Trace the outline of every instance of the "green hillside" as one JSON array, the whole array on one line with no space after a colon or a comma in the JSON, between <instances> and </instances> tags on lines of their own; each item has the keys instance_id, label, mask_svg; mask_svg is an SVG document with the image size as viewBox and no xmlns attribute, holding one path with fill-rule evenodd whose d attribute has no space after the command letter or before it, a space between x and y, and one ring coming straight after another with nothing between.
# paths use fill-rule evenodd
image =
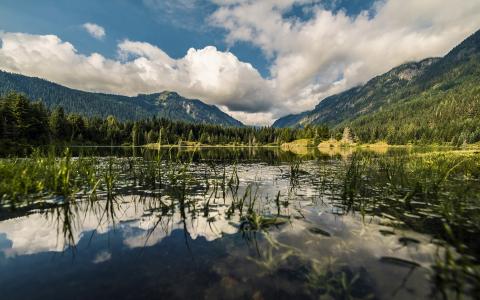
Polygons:
<instances>
[{"instance_id":1,"label":"green hillside","mask_svg":"<svg viewBox=\"0 0 480 300\"><path fill-rule=\"evenodd\" d=\"M439 59L432 58L416 63L410 63L397 67L385 74L374 78L362 86L356 87L339 94L328 97L319 103L314 110L300 114L287 116L278 120L274 123L274 127L290 127L303 126L315 124L321 124L336 125L344 121L379 110L384 106L397 101L408 94L408 90L404 88L408 86L413 80Z\"/></svg>"},{"instance_id":2,"label":"green hillside","mask_svg":"<svg viewBox=\"0 0 480 300\"><path fill-rule=\"evenodd\" d=\"M141 94L135 97L86 92L69 88L41 79L0 71L0 95L5 95L13 91L25 94L28 98L41 100L48 108L63 107L67 113L78 113L89 117L96 116L103 118L112 115L121 120L137 120L151 117L168 118L172 120L231 126L242 126L243 124L223 112L215 106L206 104L198 100L187 99L173 92L168 92L146 95Z\"/></svg>"}]
</instances>

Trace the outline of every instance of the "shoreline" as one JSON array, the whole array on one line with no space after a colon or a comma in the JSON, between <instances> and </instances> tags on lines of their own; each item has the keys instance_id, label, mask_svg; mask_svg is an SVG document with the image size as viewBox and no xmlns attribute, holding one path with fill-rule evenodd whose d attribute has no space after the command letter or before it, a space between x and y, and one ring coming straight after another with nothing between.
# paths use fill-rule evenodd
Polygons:
<instances>
[{"instance_id":1,"label":"shoreline","mask_svg":"<svg viewBox=\"0 0 480 300\"><path fill-rule=\"evenodd\" d=\"M475 144L469 145L466 147L459 147L450 145L428 144L415 144L393 145L382 142L370 143L357 143L347 144L337 141L334 145L329 141L323 141L317 146L305 143L303 140L299 143L298 140L276 145L271 144L263 145L214 145L194 143L190 143L182 145L176 144L166 144L158 145L157 143L134 146L130 145L110 146L73 146L76 147L134 147L155 149L160 148L272 148L287 149L291 147L298 147L310 149L371 149L394 148L422 148L441 149L448 149L462 151L471 151L480 150L480 145Z\"/></svg>"}]
</instances>

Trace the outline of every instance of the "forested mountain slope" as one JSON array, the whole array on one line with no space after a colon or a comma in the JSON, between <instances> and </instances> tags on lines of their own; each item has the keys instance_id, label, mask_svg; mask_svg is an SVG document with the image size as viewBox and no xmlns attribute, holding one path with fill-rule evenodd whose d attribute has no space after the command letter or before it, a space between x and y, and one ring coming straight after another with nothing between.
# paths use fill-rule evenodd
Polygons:
<instances>
[{"instance_id":1,"label":"forested mountain slope","mask_svg":"<svg viewBox=\"0 0 480 300\"><path fill-rule=\"evenodd\" d=\"M314 110L295 115L291 115L281 118L274 123L273 127L292 127L319 124L337 125L343 121L378 110L383 106L391 103L406 96L404 95L409 92L403 89L415 78L424 72L430 66L439 60L435 58L430 58L423 61L419 62L405 64L374 78L362 86L352 88L344 92L326 98L317 105Z\"/></svg>"},{"instance_id":2,"label":"forested mountain slope","mask_svg":"<svg viewBox=\"0 0 480 300\"><path fill-rule=\"evenodd\" d=\"M69 88L41 79L0 71L0 96L13 91L23 93L30 99L41 100L50 109L60 106L68 113L78 113L89 117L96 116L104 118L111 114L120 120L137 120L154 116L168 118L173 120L231 126L242 126L242 123L223 112L216 106L206 104L198 100L187 99L174 92L168 92L146 95L141 94L135 97L86 92Z\"/></svg>"}]
</instances>

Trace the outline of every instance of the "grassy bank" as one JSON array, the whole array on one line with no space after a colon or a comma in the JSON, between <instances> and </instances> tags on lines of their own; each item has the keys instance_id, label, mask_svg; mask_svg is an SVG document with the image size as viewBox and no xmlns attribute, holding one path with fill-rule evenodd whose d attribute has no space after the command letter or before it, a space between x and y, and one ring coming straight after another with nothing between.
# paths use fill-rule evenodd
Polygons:
<instances>
[{"instance_id":1,"label":"grassy bank","mask_svg":"<svg viewBox=\"0 0 480 300\"><path fill-rule=\"evenodd\" d=\"M231 144L214 144L216 145L208 144L204 144L197 142L184 142L176 144L168 144L150 143L142 146L149 149L168 148L244 148L253 147L251 148L258 147L268 147L270 148L279 147L279 145L275 144L251 145L247 144L229 143Z\"/></svg>"}]
</instances>

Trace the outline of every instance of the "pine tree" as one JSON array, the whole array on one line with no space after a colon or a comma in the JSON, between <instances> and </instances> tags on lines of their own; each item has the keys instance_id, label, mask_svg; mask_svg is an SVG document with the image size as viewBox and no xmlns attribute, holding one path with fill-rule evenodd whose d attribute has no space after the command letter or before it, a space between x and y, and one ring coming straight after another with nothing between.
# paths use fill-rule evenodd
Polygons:
<instances>
[{"instance_id":1,"label":"pine tree","mask_svg":"<svg viewBox=\"0 0 480 300\"><path fill-rule=\"evenodd\" d=\"M67 120L66 120L64 111L62 107L57 107L51 114L49 120L49 126L52 137L57 140L62 140L66 138L67 134Z\"/></svg>"}]
</instances>

